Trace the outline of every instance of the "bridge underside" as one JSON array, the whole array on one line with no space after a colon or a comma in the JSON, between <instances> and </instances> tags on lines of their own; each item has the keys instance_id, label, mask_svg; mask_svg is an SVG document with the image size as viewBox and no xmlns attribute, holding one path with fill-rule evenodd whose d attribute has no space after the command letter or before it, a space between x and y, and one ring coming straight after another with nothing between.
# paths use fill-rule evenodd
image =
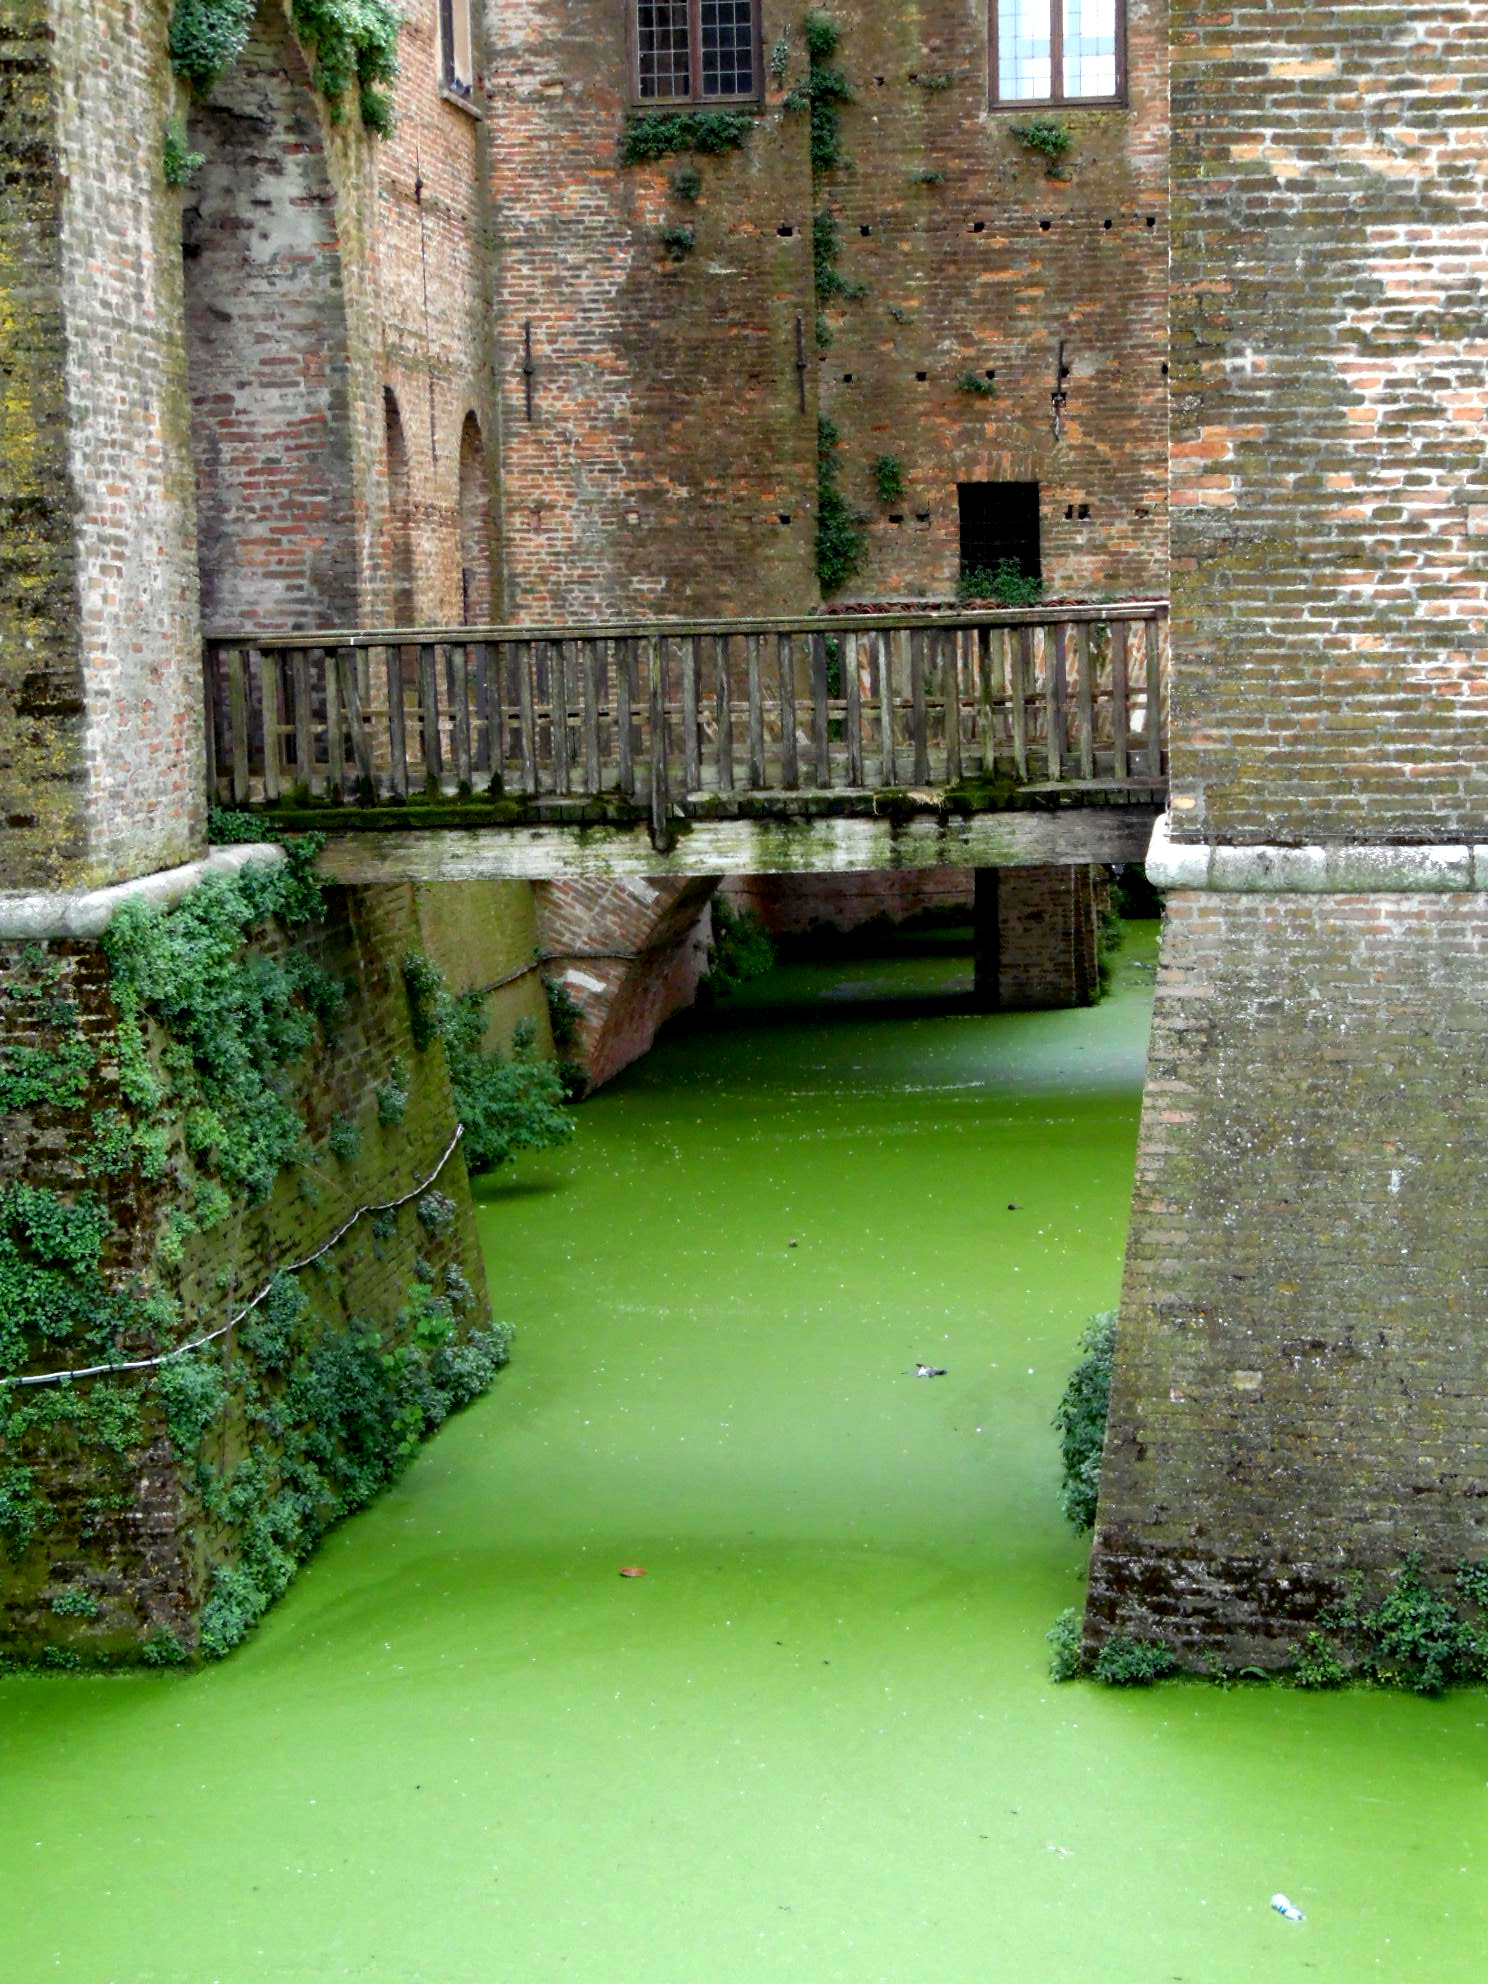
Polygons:
<instances>
[{"instance_id":1,"label":"bridge underside","mask_svg":"<svg viewBox=\"0 0 1488 1984\"><path fill-rule=\"evenodd\" d=\"M544 802L543 818L503 824L480 807L381 809L339 815L334 808L255 815L267 825L327 834L319 869L327 879L349 885L513 879L562 880L956 868L1014 868L1142 861L1162 802L1151 787L1063 787L1057 797L1024 793L1026 803L1013 810L956 813L937 792L770 795L746 811L744 795L725 811L712 799L674 819L660 849L643 819L608 819L593 804Z\"/></svg>"}]
</instances>

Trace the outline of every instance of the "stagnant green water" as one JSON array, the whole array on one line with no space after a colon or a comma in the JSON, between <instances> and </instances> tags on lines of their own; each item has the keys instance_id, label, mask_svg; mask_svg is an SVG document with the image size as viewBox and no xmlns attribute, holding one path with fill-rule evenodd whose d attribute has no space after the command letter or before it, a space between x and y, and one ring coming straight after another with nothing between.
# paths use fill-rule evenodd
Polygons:
<instances>
[{"instance_id":1,"label":"stagnant green water","mask_svg":"<svg viewBox=\"0 0 1488 1984\"><path fill-rule=\"evenodd\" d=\"M1050 1414L1085 1315L1114 1299L1127 1206L1151 982L1152 935L1128 944L1115 998L1095 1013L974 1019L960 1011L966 964L926 946L889 960L781 969L707 1025L675 1037L584 1111L578 1143L487 1190L484 1218L496 1308L520 1326L517 1360L490 1397L448 1427L386 1500L335 1535L253 1639L219 1669L121 1680L13 1679L0 1684L0 1975L7 1984L246 1984L348 1978L379 1984L703 1984L707 1980L840 1984L1257 1984L1257 1980L1480 1980L1488 1966L1483 1862L1488 1701L1180 1685L1129 1694L1047 1683L1043 1630L1078 1594L1082 1551L1056 1518ZM1280 1888L1308 1912L1292 1926L1267 1907ZM949 1367L935 1382L907 1375L919 1357Z\"/></svg>"}]
</instances>

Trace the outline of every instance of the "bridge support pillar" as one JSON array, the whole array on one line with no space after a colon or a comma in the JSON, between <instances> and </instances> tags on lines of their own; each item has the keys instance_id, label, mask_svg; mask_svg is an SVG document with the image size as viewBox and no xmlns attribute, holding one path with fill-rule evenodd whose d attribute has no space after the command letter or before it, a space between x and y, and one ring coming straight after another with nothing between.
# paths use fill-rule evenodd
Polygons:
<instances>
[{"instance_id":1,"label":"bridge support pillar","mask_svg":"<svg viewBox=\"0 0 1488 1984\"><path fill-rule=\"evenodd\" d=\"M1090 1005L1097 997L1099 920L1096 869L1085 863L1045 867L979 868L975 871L974 924L974 984L976 1001L982 1010L1055 1010Z\"/></svg>"},{"instance_id":2,"label":"bridge support pillar","mask_svg":"<svg viewBox=\"0 0 1488 1984\"><path fill-rule=\"evenodd\" d=\"M1114 1632L1163 1638L1185 1661L1281 1666L1355 1571L1375 1594L1412 1551L1448 1591L1458 1561L1488 1557L1488 1336L1488 1269L1479 1186L1488 1162L1488 1093L1475 1077L1488 1024L1482 982L1488 955L1488 850L1464 847L1193 847L1158 852L1148 871L1168 895L1086 1622L1089 1651Z\"/></svg>"}]
</instances>

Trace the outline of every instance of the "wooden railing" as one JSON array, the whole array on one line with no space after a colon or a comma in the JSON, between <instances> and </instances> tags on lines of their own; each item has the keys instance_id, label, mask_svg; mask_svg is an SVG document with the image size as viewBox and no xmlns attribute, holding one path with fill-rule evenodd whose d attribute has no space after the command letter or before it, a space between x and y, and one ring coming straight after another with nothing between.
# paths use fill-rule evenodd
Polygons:
<instances>
[{"instance_id":1,"label":"wooden railing","mask_svg":"<svg viewBox=\"0 0 1488 1984\"><path fill-rule=\"evenodd\" d=\"M210 793L224 805L280 805L332 793L369 800L466 791L581 798L614 792L648 809L658 825L688 796L954 785L964 777L1003 769L1023 783L1159 785L1166 775L1167 605L1147 603L1017 610L578 626L429 629L211 637L204 649Z\"/></svg>"}]
</instances>

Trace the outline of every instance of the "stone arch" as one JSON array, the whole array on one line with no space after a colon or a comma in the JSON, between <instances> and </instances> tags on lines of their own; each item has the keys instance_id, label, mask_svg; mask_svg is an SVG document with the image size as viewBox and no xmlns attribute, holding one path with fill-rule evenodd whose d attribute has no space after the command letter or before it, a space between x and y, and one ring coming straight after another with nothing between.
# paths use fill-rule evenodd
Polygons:
<instances>
[{"instance_id":1,"label":"stone arch","mask_svg":"<svg viewBox=\"0 0 1488 1984\"><path fill-rule=\"evenodd\" d=\"M462 623L468 625L490 624L494 616L490 489L482 432L475 412L468 412L462 427L459 457L459 520Z\"/></svg>"},{"instance_id":2,"label":"stone arch","mask_svg":"<svg viewBox=\"0 0 1488 1984\"><path fill-rule=\"evenodd\" d=\"M320 109L305 59L288 26L281 0L264 0L242 55L190 114L190 143L205 157L183 219L187 342L203 617L207 625L295 629L354 620L358 583L347 323L335 203Z\"/></svg>"},{"instance_id":3,"label":"stone arch","mask_svg":"<svg viewBox=\"0 0 1488 1984\"><path fill-rule=\"evenodd\" d=\"M411 480L408 447L397 396L391 387L385 387L383 398L386 489L385 559L387 602L393 625L412 626L416 618Z\"/></svg>"},{"instance_id":4,"label":"stone arch","mask_svg":"<svg viewBox=\"0 0 1488 1984\"><path fill-rule=\"evenodd\" d=\"M591 1090L610 1080L649 1049L661 1024L694 1002L711 938L711 903L719 877L538 883L535 887L539 940L546 975L557 981L579 1009L578 1035L571 1052Z\"/></svg>"}]
</instances>

